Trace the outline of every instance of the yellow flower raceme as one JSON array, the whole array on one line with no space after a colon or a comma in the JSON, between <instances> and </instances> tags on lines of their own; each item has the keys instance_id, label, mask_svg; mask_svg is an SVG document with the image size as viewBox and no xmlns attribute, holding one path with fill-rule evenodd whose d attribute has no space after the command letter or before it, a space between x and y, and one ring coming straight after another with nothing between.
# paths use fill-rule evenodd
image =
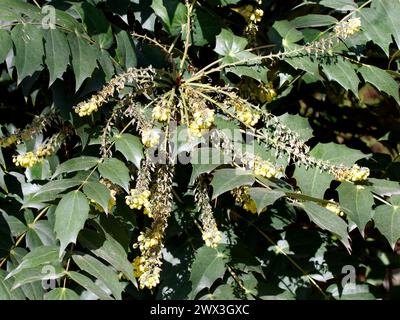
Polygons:
<instances>
[{"instance_id":1,"label":"yellow flower raceme","mask_svg":"<svg viewBox=\"0 0 400 320\"><path fill-rule=\"evenodd\" d=\"M151 194L149 190L142 190L132 189L129 196L126 196L126 203L131 209L135 209L139 210L144 209L144 214L145 214L151 218L152 217L153 217L151 210L151 205L149 199L149 198Z\"/></svg>"},{"instance_id":2,"label":"yellow flower raceme","mask_svg":"<svg viewBox=\"0 0 400 320\"><path fill-rule=\"evenodd\" d=\"M356 164L350 168L338 169L333 171L336 180L341 181L349 181L353 182L362 181L366 180L369 176L370 172L369 168L363 167L361 167Z\"/></svg>"},{"instance_id":3,"label":"yellow flower raceme","mask_svg":"<svg viewBox=\"0 0 400 320\"><path fill-rule=\"evenodd\" d=\"M30 168L32 167L40 161L40 158L32 152L28 152L27 154L21 155L16 156L13 160L14 163L18 166L26 168Z\"/></svg>"},{"instance_id":4,"label":"yellow flower raceme","mask_svg":"<svg viewBox=\"0 0 400 320\"><path fill-rule=\"evenodd\" d=\"M150 148L154 147L158 145L160 141L160 135L156 130L152 129L146 129L142 131L142 143L143 143L145 147Z\"/></svg>"}]
</instances>

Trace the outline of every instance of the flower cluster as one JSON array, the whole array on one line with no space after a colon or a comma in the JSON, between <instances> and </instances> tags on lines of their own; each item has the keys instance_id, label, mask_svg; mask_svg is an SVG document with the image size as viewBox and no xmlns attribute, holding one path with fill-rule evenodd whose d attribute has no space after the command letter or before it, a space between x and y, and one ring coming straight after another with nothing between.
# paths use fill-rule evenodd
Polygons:
<instances>
[{"instance_id":1,"label":"flower cluster","mask_svg":"<svg viewBox=\"0 0 400 320\"><path fill-rule=\"evenodd\" d=\"M265 160L259 160L255 161L253 170L255 175L264 176L262 177L271 178L275 177L279 174L283 174L283 167L274 165L270 162Z\"/></svg>"},{"instance_id":2,"label":"flower cluster","mask_svg":"<svg viewBox=\"0 0 400 320\"><path fill-rule=\"evenodd\" d=\"M204 109L198 110L193 113L193 120L189 125L189 129L191 133L195 136L201 136L202 134L202 130L205 130L210 128L214 122L215 118L215 112L213 109L205 108Z\"/></svg>"},{"instance_id":3,"label":"flower cluster","mask_svg":"<svg viewBox=\"0 0 400 320\"><path fill-rule=\"evenodd\" d=\"M143 143L145 147L150 148L157 146L159 143L161 138L159 132L153 128L148 128L150 129L144 129L141 134L142 136L142 143Z\"/></svg>"},{"instance_id":4,"label":"flower cluster","mask_svg":"<svg viewBox=\"0 0 400 320\"><path fill-rule=\"evenodd\" d=\"M166 101L162 100L160 103L155 106L152 112L152 118L157 121L164 122L168 120L170 116L171 112L171 109L169 105L168 101Z\"/></svg>"},{"instance_id":5,"label":"flower cluster","mask_svg":"<svg viewBox=\"0 0 400 320\"><path fill-rule=\"evenodd\" d=\"M343 21L339 23L339 24L335 26L334 31L337 37L340 38L345 39L354 34L360 31L361 27L361 19L357 17L358 18L354 18L347 20L349 21Z\"/></svg>"},{"instance_id":6,"label":"flower cluster","mask_svg":"<svg viewBox=\"0 0 400 320\"><path fill-rule=\"evenodd\" d=\"M206 245L206 246L214 248L218 246L222 238L220 231L218 229L217 224L213 215L212 208L210 204L206 186L200 182L197 189L196 188L195 199L198 207L200 211L199 219L201 224L202 237Z\"/></svg>"},{"instance_id":7,"label":"flower cluster","mask_svg":"<svg viewBox=\"0 0 400 320\"><path fill-rule=\"evenodd\" d=\"M59 143L59 139L63 135L56 135L50 139L48 143L44 145L38 147L36 151L34 152L31 151L21 155L15 156L12 161L18 166L25 168L31 168L41 161L45 158L51 156L55 150L55 146Z\"/></svg>"},{"instance_id":8,"label":"flower cluster","mask_svg":"<svg viewBox=\"0 0 400 320\"><path fill-rule=\"evenodd\" d=\"M35 165L40 161L40 159L35 153L31 152L27 152L26 154L16 156L15 158L14 156L13 162L18 166L26 168L31 168Z\"/></svg>"},{"instance_id":9,"label":"flower cluster","mask_svg":"<svg viewBox=\"0 0 400 320\"><path fill-rule=\"evenodd\" d=\"M139 281L140 288L142 289L146 287L151 289L158 285L160 276L161 268L161 252L160 248L163 248L162 241L162 233L157 230L153 230L147 229L146 232L141 232L138 238L138 241L135 247L138 247L142 253L142 256L136 257L133 263L134 269L134 275Z\"/></svg>"},{"instance_id":10,"label":"flower cluster","mask_svg":"<svg viewBox=\"0 0 400 320\"><path fill-rule=\"evenodd\" d=\"M153 217L152 213L151 206L149 199L151 194L149 190L130 189L130 195L126 196L126 203L131 209L135 209L139 210L144 209L144 214L145 214L151 218L152 217Z\"/></svg>"},{"instance_id":11,"label":"flower cluster","mask_svg":"<svg viewBox=\"0 0 400 320\"><path fill-rule=\"evenodd\" d=\"M88 116L95 112L105 103L117 92L119 92L124 89L126 83L136 83L137 88L143 83L151 83L153 79L152 69L149 68L145 69L136 69L130 68L127 72L117 76L110 80L108 84L103 87L98 93L92 96L89 100L79 103L74 109L77 114L81 117Z\"/></svg>"},{"instance_id":12,"label":"flower cluster","mask_svg":"<svg viewBox=\"0 0 400 320\"><path fill-rule=\"evenodd\" d=\"M133 262L135 269L134 274L138 279L140 288L142 289L146 287L151 289L159 283L162 261L163 238L169 217L171 213L172 203L172 170L169 166L167 167L163 166L158 169L157 174L157 178L155 182L155 189L151 204L154 214L152 225L145 232L141 232L134 247L135 248L139 248L141 255Z\"/></svg>"},{"instance_id":13,"label":"flower cluster","mask_svg":"<svg viewBox=\"0 0 400 320\"><path fill-rule=\"evenodd\" d=\"M245 210L250 212L254 214L257 213L257 209L255 201L252 199L248 192L249 188L250 187L241 187L235 189L231 192L235 198L236 203L242 206Z\"/></svg>"},{"instance_id":14,"label":"flower cluster","mask_svg":"<svg viewBox=\"0 0 400 320\"><path fill-rule=\"evenodd\" d=\"M340 167L332 169L332 172L335 177L336 181L352 181L350 182L362 181L366 180L369 176L370 172L369 168L357 166L359 165L355 164L350 168L345 168Z\"/></svg>"},{"instance_id":15,"label":"flower cluster","mask_svg":"<svg viewBox=\"0 0 400 320\"><path fill-rule=\"evenodd\" d=\"M2 148L6 148L13 145L17 143L19 143L20 139L19 141L18 136L14 134L4 138L0 138L0 147Z\"/></svg>"}]
</instances>

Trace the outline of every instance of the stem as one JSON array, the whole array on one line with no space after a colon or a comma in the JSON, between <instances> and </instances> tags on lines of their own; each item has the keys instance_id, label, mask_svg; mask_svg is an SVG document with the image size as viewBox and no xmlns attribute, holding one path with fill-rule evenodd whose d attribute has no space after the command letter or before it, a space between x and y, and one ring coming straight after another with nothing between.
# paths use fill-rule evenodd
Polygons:
<instances>
[{"instance_id":1,"label":"stem","mask_svg":"<svg viewBox=\"0 0 400 320\"><path fill-rule=\"evenodd\" d=\"M185 46L183 55L182 59L180 63L179 73L182 74L184 64L187 58L188 51L190 44L191 24L191 17L194 6L196 2L196 0L194 0L192 4L190 6L188 1L189 0L186 1L187 13L187 21L185 29L186 33Z\"/></svg>"}]
</instances>

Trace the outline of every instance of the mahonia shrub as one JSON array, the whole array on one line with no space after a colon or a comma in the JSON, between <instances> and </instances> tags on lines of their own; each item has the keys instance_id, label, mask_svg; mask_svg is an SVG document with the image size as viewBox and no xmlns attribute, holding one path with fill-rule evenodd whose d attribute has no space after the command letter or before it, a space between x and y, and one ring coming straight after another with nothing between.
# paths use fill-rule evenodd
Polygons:
<instances>
[{"instance_id":1,"label":"mahonia shrub","mask_svg":"<svg viewBox=\"0 0 400 320\"><path fill-rule=\"evenodd\" d=\"M0 299L356 299L397 298L400 229L399 112L399 0L338 1L208 0L37 1L1 0L0 5L0 92L1 96L0 145Z\"/></svg>"}]
</instances>

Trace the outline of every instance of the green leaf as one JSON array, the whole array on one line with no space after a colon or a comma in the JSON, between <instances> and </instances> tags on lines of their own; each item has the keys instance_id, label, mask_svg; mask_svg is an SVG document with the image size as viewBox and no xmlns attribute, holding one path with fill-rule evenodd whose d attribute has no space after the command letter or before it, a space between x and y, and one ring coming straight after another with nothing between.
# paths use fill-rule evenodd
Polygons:
<instances>
[{"instance_id":1,"label":"green leaf","mask_svg":"<svg viewBox=\"0 0 400 320\"><path fill-rule=\"evenodd\" d=\"M69 271L71 272L68 272L68 276L77 283L87 290L88 290L103 300L113 300L113 299L88 277L82 274L73 271Z\"/></svg>"},{"instance_id":2,"label":"green leaf","mask_svg":"<svg viewBox=\"0 0 400 320\"><path fill-rule=\"evenodd\" d=\"M298 17L290 21L293 27L298 28L314 27L329 26L337 23L338 21L337 19L333 17L328 15L314 14L309 14L307 15Z\"/></svg>"},{"instance_id":3,"label":"green leaf","mask_svg":"<svg viewBox=\"0 0 400 320\"><path fill-rule=\"evenodd\" d=\"M130 279L132 283L136 284L136 280L133 274L133 267L129 260L126 252L119 242L106 233L104 238L101 235L90 230L83 230L79 236L79 243L88 249L95 255L111 264L116 270L124 273L126 277Z\"/></svg>"},{"instance_id":4,"label":"green leaf","mask_svg":"<svg viewBox=\"0 0 400 320\"><path fill-rule=\"evenodd\" d=\"M394 249L397 241L400 237L400 206L381 205L375 209L375 213L373 218L376 227L388 241L393 250Z\"/></svg>"},{"instance_id":5,"label":"green leaf","mask_svg":"<svg viewBox=\"0 0 400 320\"><path fill-rule=\"evenodd\" d=\"M247 46L248 42L245 38L237 36L231 31L226 29L222 29L221 33L216 37L216 45L214 51L220 55L225 57L224 62L229 63L239 60L251 59L252 65L260 61L257 59L257 56L245 50L246 46Z\"/></svg>"},{"instance_id":6,"label":"green leaf","mask_svg":"<svg viewBox=\"0 0 400 320\"><path fill-rule=\"evenodd\" d=\"M116 184L120 186L127 192L129 192L129 182L130 178L128 169L123 162L117 159L113 158L109 158L99 165L98 169L102 177L107 179Z\"/></svg>"},{"instance_id":7,"label":"green leaf","mask_svg":"<svg viewBox=\"0 0 400 320\"><path fill-rule=\"evenodd\" d=\"M189 294L188 299L195 299L196 295L204 288L210 288L217 279L222 278L224 274L226 269L225 264L227 262L227 258L225 254L215 249L209 247L203 246L197 250L192 266L191 271L190 280L192 284L192 289Z\"/></svg>"},{"instance_id":8,"label":"green leaf","mask_svg":"<svg viewBox=\"0 0 400 320\"><path fill-rule=\"evenodd\" d=\"M362 235L364 235L364 229L367 223L372 219L373 213L372 207L374 203L373 195L369 190L364 187L359 185L357 186L353 184L347 182L343 182L338 188L340 206L347 214L350 218L358 227Z\"/></svg>"},{"instance_id":9,"label":"green leaf","mask_svg":"<svg viewBox=\"0 0 400 320\"><path fill-rule=\"evenodd\" d=\"M32 76L35 72L43 69L43 58L44 54L43 37L42 29L31 24L19 24L13 28L11 32L11 36L15 47L15 57L14 62L18 76L18 86L22 80L28 76Z\"/></svg>"},{"instance_id":10,"label":"green leaf","mask_svg":"<svg viewBox=\"0 0 400 320\"><path fill-rule=\"evenodd\" d=\"M14 281L12 289L13 290L27 284L39 281L48 280L53 280L61 278L64 274L64 270L59 264L55 265L47 265L45 266L40 266L33 268L25 269L17 273L14 277ZM48 272L49 269L53 272Z\"/></svg>"},{"instance_id":11,"label":"green leaf","mask_svg":"<svg viewBox=\"0 0 400 320\"><path fill-rule=\"evenodd\" d=\"M288 113L285 114L279 117L279 120L288 127L292 131L296 132L302 140L306 141L313 137L312 131L313 133L313 131L311 127L307 118L299 116L300 115L292 115Z\"/></svg>"},{"instance_id":12,"label":"green leaf","mask_svg":"<svg viewBox=\"0 0 400 320\"><path fill-rule=\"evenodd\" d=\"M372 66L364 65L358 69L365 81L370 83L376 87L379 90L386 93L391 96L394 97L397 102L400 103L399 88L397 82L391 77L389 73L379 68Z\"/></svg>"},{"instance_id":13,"label":"green leaf","mask_svg":"<svg viewBox=\"0 0 400 320\"><path fill-rule=\"evenodd\" d=\"M348 227L344 220L339 217L334 213L327 209L321 206L311 202L306 202L303 206L305 210L311 221L312 221L318 226L323 229L331 232L338 236L348 251L350 251L350 246L348 233L347 228Z\"/></svg>"},{"instance_id":14,"label":"green leaf","mask_svg":"<svg viewBox=\"0 0 400 320\"><path fill-rule=\"evenodd\" d=\"M52 226L48 220L40 220L33 224L28 225L29 229L26 235L26 239L27 247L31 248L44 245L45 246L50 246L56 244L56 237Z\"/></svg>"},{"instance_id":15,"label":"green leaf","mask_svg":"<svg viewBox=\"0 0 400 320\"><path fill-rule=\"evenodd\" d=\"M322 65L323 70L327 77L331 81L335 81L341 85L344 89L352 91L358 97L358 88L360 81L354 69L356 67L352 63L345 59L340 57L341 58L337 58L337 61L331 61L330 63L326 63Z\"/></svg>"},{"instance_id":16,"label":"green leaf","mask_svg":"<svg viewBox=\"0 0 400 320\"><path fill-rule=\"evenodd\" d=\"M72 61L72 66L75 76L75 91L78 91L85 79L91 76L93 72L97 65L97 59L99 55L99 50L95 49L95 47L89 44L84 40L73 33L69 33L67 37L71 51Z\"/></svg>"},{"instance_id":17,"label":"green leaf","mask_svg":"<svg viewBox=\"0 0 400 320\"><path fill-rule=\"evenodd\" d=\"M82 180L73 178L74 179L67 179L51 181L46 184L39 189L33 196L30 201L51 201L57 198L58 194L76 186L80 185L82 182Z\"/></svg>"},{"instance_id":18,"label":"green leaf","mask_svg":"<svg viewBox=\"0 0 400 320\"><path fill-rule=\"evenodd\" d=\"M255 178L251 172L240 169L221 169L216 171L215 171L211 185L213 188L213 194L212 199L214 199L220 195L237 187L247 185L251 185L255 182Z\"/></svg>"},{"instance_id":19,"label":"green leaf","mask_svg":"<svg viewBox=\"0 0 400 320\"><path fill-rule=\"evenodd\" d=\"M102 10L99 9L87 2L80 3L74 4L74 8L78 11L81 18L86 28L88 35L90 35L92 39L94 39L101 49L110 49L113 43L113 37L111 25L105 16Z\"/></svg>"},{"instance_id":20,"label":"green leaf","mask_svg":"<svg viewBox=\"0 0 400 320\"><path fill-rule=\"evenodd\" d=\"M126 68L124 69L133 68L137 66L137 59L135 51L135 47L133 41L133 40L126 31L122 30L116 34L117 46L117 50L120 64Z\"/></svg>"},{"instance_id":21,"label":"green leaf","mask_svg":"<svg viewBox=\"0 0 400 320\"><path fill-rule=\"evenodd\" d=\"M332 178L329 174L325 172L321 172L320 168L312 168L306 169L304 165L300 167L296 167L294 175L298 185L303 193L310 196L322 199L326 190L330 185Z\"/></svg>"},{"instance_id":22,"label":"green leaf","mask_svg":"<svg viewBox=\"0 0 400 320\"><path fill-rule=\"evenodd\" d=\"M372 184L371 188L373 192L381 196L386 196L399 195L400 193L400 186L399 182L380 179L370 178L367 181Z\"/></svg>"},{"instance_id":23,"label":"green leaf","mask_svg":"<svg viewBox=\"0 0 400 320\"><path fill-rule=\"evenodd\" d=\"M10 229L11 233L11 234L13 237L17 237L19 236L26 231L27 231L28 228L21 220L14 216L6 214L4 211L2 214L8 225Z\"/></svg>"},{"instance_id":24,"label":"green leaf","mask_svg":"<svg viewBox=\"0 0 400 320\"><path fill-rule=\"evenodd\" d=\"M109 206L109 201L111 200L111 196L110 191L105 185L98 182L89 182L84 184L83 189L84 192L88 199L93 200L102 207L105 213L108 214Z\"/></svg>"},{"instance_id":25,"label":"green leaf","mask_svg":"<svg viewBox=\"0 0 400 320\"><path fill-rule=\"evenodd\" d=\"M63 196L55 212L55 225L54 230L60 243L59 254L60 256L69 243L76 243L76 239L80 230L84 227L85 221L87 220L89 212L89 207L88 200L82 192L78 191L73 191Z\"/></svg>"},{"instance_id":26,"label":"green leaf","mask_svg":"<svg viewBox=\"0 0 400 320\"><path fill-rule=\"evenodd\" d=\"M195 11L194 17L192 37L193 37L193 44L197 46L203 46L214 41L217 34L219 34L221 30L221 20L217 19L206 10L200 7L198 7Z\"/></svg>"},{"instance_id":27,"label":"green leaf","mask_svg":"<svg viewBox=\"0 0 400 320\"><path fill-rule=\"evenodd\" d=\"M116 150L120 151L128 161L131 161L138 168L140 168L141 162L144 156L143 151L143 146L139 138L130 134L124 134L115 136L115 144Z\"/></svg>"},{"instance_id":28,"label":"green leaf","mask_svg":"<svg viewBox=\"0 0 400 320\"><path fill-rule=\"evenodd\" d=\"M79 171L85 171L90 169L99 164L99 159L95 157L83 156L82 157L74 158L67 161L63 163L59 166L55 172L52 177L53 179L57 176L63 173L67 173Z\"/></svg>"},{"instance_id":29,"label":"green leaf","mask_svg":"<svg viewBox=\"0 0 400 320\"><path fill-rule=\"evenodd\" d=\"M8 54L12 48L13 45L12 40L10 34L7 30L1 29L0 30L0 62L3 62L6 58Z\"/></svg>"},{"instance_id":30,"label":"green leaf","mask_svg":"<svg viewBox=\"0 0 400 320\"><path fill-rule=\"evenodd\" d=\"M359 11L359 14L361 18L362 32L362 36L366 38L367 41L372 41L382 48L388 57L389 55L389 47L392 42L392 34L398 46L400 46L400 25L397 14L400 10L400 2L396 0L376 0L372 2L371 8L365 8Z\"/></svg>"},{"instance_id":31,"label":"green leaf","mask_svg":"<svg viewBox=\"0 0 400 320\"><path fill-rule=\"evenodd\" d=\"M351 166L357 161L366 157L367 155L358 150L349 148L344 145L333 143L328 143L324 144L320 143L315 147L313 148L310 154L314 157L318 159L325 160L329 161L331 164L340 165Z\"/></svg>"},{"instance_id":32,"label":"green leaf","mask_svg":"<svg viewBox=\"0 0 400 320\"><path fill-rule=\"evenodd\" d=\"M73 259L80 269L85 271L92 275L106 285L108 289L110 289L113 295L117 300L121 300L121 293L125 287L121 282L120 284L117 273L110 267L105 265L101 262L95 258L89 255L85 254L86 255L73 255Z\"/></svg>"},{"instance_id":33,"label":"green leaf","mask_svg":"<svg viewBox=\"0 0 400 320\"><path fill-rule=\"evenodd\" d=\"M22 262L18 266L18 267L8 274L7 279L14 276L22 271L26 269L36 268L36 267L55 263L59 261L59 254L58 256L59 248L56 246L45 246L39 247L34 249L23 257Z\"/></svg>"},{"instance_id":34,"label":"green leaf","mask_svg":"<svg viewBox=\"0 0 400 320\"><path fill-rule=\"evenodd\" d=\"M153 0L151 7L156 15L161 19L166 29L172 36L176 36L180 34L185 32L183 29L187 22L187 13L186 6L178 0Z\"/></svg>"},{"instance_id":35,"label":"green leaf","mask_svg":"<svg viewBox=\"0 0 400 320\"><path fill-rule=\"evenodd\" d=\"M323 0L318 4L320 5L342 11L351 11L357 8L357 4L355 4L353 0Z\"/></svg>"},{"instance_id":36,"label":"green leaf","mask_svg":"<svg viewBox=\"0 0 400 320\"><path fill-rule=\"evenodd\" d=\"M5 270L0 269L0 300L25 300L26 298L21 288L19 288L15 290L11 290L11 280L5 280L7 274Z\"/></svg>"},{"instance_id":37,"label":"green leaf","mask_svg":"<svg viewBox=\"0 0 400 320\"><path fill-rule=\"evenodd\" d=\"M47 293L44 297L44 300L80 300L80 299L79 295L72 290L67 288L55 288Z\"/></svg>"},{"instance_id":38,"label":"green leaf","mask_svg":"<svg viewBox=\"0 0 400 320\"><path fill-rule=\"evenodd\" d=\"M281 191L269 190L265 188L249 188L248 192L251 198L255 201L258 213L261 213L267 206L271 205L280 198L286 195L285 194L285 193Z\"/></svg>"},{"instance_id":39,"label":"green leaf","mask_svg":"<svg viewBox=\"0 0 400 320\"><path fill-rule=\"evenodd\" d=\"M49 83L50 87L56 79L61 79L68 66L70 57L70 49L65 34L57 29L48 29L45 33L45 62L48 68L50 76Z\"/></svg>"},{"instance_id":40,"label":"green leaf","mask_svg":"<svg viewBox=\"0 0 400 320\"><path fill-rule=\"evenodd\" d=\"M288 44L296 43L304 37L302 33L296 29L292 23L286 20L282 20L284 21L276 21L272 26L276 31L282 38L282 43L285 48Z\"/></svg>"}]
</instances>

